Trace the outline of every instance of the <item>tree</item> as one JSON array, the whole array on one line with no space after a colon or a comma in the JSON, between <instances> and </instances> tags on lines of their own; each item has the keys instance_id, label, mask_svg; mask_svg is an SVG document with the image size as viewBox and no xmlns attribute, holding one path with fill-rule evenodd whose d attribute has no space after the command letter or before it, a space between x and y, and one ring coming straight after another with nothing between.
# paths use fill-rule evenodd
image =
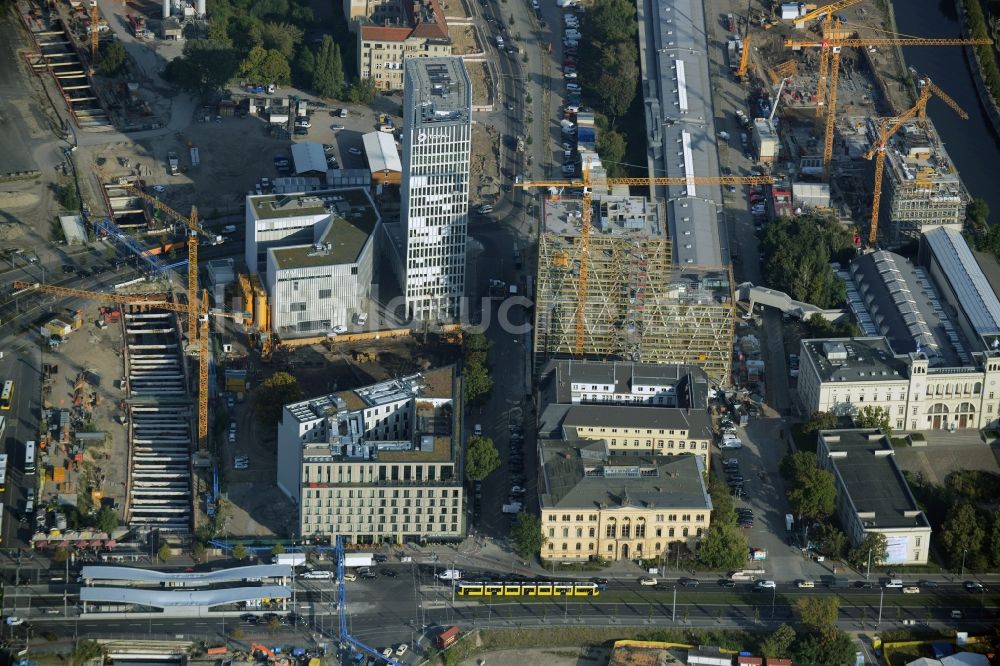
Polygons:
<instances>
[{"instance_id":1,"label":"tree","mask_svg":"<svg viewBox=\"0 0 1000 666\"><path fill-rule=\"evenodd\" d=\"M805 322L807 334L810 338L826 338L849 337L856 337L861 335L860 327L847 316L836 323L829 321L820 314L814 314Z\"/></svg>"},{"instance_id":2,"label":"tree","mask_svg":"<svg viewBox=\"0 0 1000 666\"><path fill-rule=\"evenodd\" d=\"M625 170L623 166L627 148L625 136L617 131L610 129L606 129L598 133L597 142L597 152L601 155L602 163L606 166L609 177L619 177L625 175Z\"/></svg>"},{"instance_id":3,"label":"tree","mask_svg":"<svg viewBox=\"0 0 1000 666\"><path fill-rule=\"evenodd\" d=\"M162 562L166 562L171 558L172 554L171 548L168 544L164 543L159 548L157 552L158 559Z\"/></svg>"},{"instance_id":4,"label":"tree","mask_svg":"<svg viewBox=\"0 0 1000 666\"><path fill-rule=\"evenodd\" d=\"M349 88L347 97L349 102L356 104L370 105L374 100L378 94L378 90L373 79L365 78L354 82Z\"/></svg>"},{"instance_id":5,"label":"tree","mask_svg":"<svg viewBox=\"0 0 1000 666\"><path fill-rule=\"evenodd\" d=\"M953 568L958 568L966 555L978 553L982 548L985 537L985 532L975 508L970 502L961 502L952 511L949 517L942 526L941 539Z\"/></svg>"},{"instance_id":6,"label":"tree","mask_svg":"<svg viewBox=\"0 0 1000 666\"><path fill-rule=\"evenodd\" d=\"M175 82L187 91L198 94L205 98L212 96L238 74L241 58L240 52L228 44L209 40L195 40L186 41L182 56L171 61L166 67L165 76L168 80Z\"/></svg>"},{"instance_id":7,"label":"tree","mask_svg":"<svg viewBox=\"0 0 1000 666\"><path fill-rule=\"evenodd\" d=\"M782 458L780 465L780 472L785 479L792 483L797 483L798 479L803 477L816 467L817 463L815 453L806 451L797 451Z\"/></svg>"},{"instance_id":8,"label":"tree","mask_svg":"<svg viewBox=\"0 0 1000 666\"><path fill-rule=\"evenodd\" d=\"M510 534L514 543L515 550L522 559L527 560L541 553L542 549L547 541L547 537L543 534L540 517L533 514L520 512Z\"/></svg>"},{"instance_id":9,"label":"tree","mask_svg":"<svg viewBox=\"0 0 1000 666\"><path fill-rule=\"evenodd\" d=\"M58 198L61 207L69 211L79 211L81 208L81 202L75 184L71 183L60 188Z\"/></svg>"},{"instance_id":10,"label":"tree","mask_svg":"<svg viewBox=\"0 0 1000 666\"><path fill-rule=\"evenodd\" d=\"M809 436L814 436L818 431L834 429L838 426L838 418L835 414L828 412L816 412L803 424L801 430L804 435Z\"/></svg>"},{"instance_id":11,"label":"tree","mask_svg":"<svg viewBox=\"0 0 1000 666\"><path fill-rule=\"evenodd\" d=\"M1000 567L1000 507L996 507L992 515L990 536L990 540L988 546L989 558L994 567Z\"/></svg>"},{"instance_id":12,"label":"tree","mask_svg":"<svg viewBox=\"0 0 1000 666\"><path fill-rule=\"evenodd\" d=\"M865 405L854 416L855 425L860 428L877 428L891 438L892 430L890 423L890 415L888 410L884 407L869 405Z\"/></svg>"},{"instance_id":13,"label":"tree","mask_svg":"<svg viewBox=\"0 0 1000 666\"><path fill-rule=\"evenodd\" d=\"M191 555L194 560L199 561L204 559L206 554L206 548L200 541L196 541L192 546Z\"/></svg>"},{"instance_id":14,"label":"tree","mask_svg":"<svg viewBox=\"0 0 1000 666\"><path fill-rule=\"evenodd\" d=\"M975 229L985 229L990 215L990 210L986 200L979 198L974 198L967 206L967 216Z\"/></svg>"},{"instance_id":15,"label":"tree","mask_svg":"<svg viewBox=\"0 0 1000 666\"><path fill-rule=\"evenodd\" d=\"M95 526L100 531L110 535L119 525L119 520L115 511L109 507L102 507L97 513L95 519Z\"/></svg>"},{"instance_id":16,"label":"tree","mask_svg":"<svg viewBox=\"0 0 1000 666\"><path fill-rule=\"evenodd\" d=\"M51 558L52 562L59 564L65 563L69 558L69 552L67 548L58 548L53 551Z\"/></svg>"},{"instance_id":17,"label":"tree","mask_svg":"<svg viewBox=\"0 0 1000 666\"><path fill-rule=\"evenodd\" d=\"M233 549L232 555L236 559L240 561L247 559L248 553L247 548L242 544L237 544Z\"/></svg>"},{"instance_id":18,"label":"tree","mask_svg":"<svg viewBox=\"0 0 1000 666\"><path fill-rule=\"evenodd\" d=\"M501 465L499 453L491 438L474 435L468 439L465 466L466 477L472 481L482 481Z\"/></svg>"},{"instance_id":19,"label":"tree","mask_svg":"<svg viewBox=\"0 0 1000 666\"><path fill-rule=\"evenodd\" d=\"M265 23L262 27L261 35L263 47L280 52L290 62L295 54L295 48L302 41L303 31L299 28L288 23Z\"/></svg>"},{"instance_id":20,"label":"tree","mask_svg":"<svg viewBox=\"0 0 1000 666\"><path fill-rule=\"evenodd\" d=\"M260 384L254 393L254 404L258 420L264 425L273 426L277 424L281 417L283 406L300 400L303 394L296 378L287 372L277 372Z\"/></svg>"},{"instance_id":21,"label":"tree","mask_svg":"<svg viewBox=\"0 0 1000 666\"><path fill-rule=\"evenodd\" d=\"M493 381L486 367L480 363L466 363L464 367L463 376L464 399L467 405L478 405L483 403L492 391L493 385Z\"/></svg>"},{"instance_id":22,"label":"tree","mask_svg":"<svg viewBox=\"0 0 1000 666\"><path fill-rule=\"evenodd\" d=\"M636 47L633 40L607 45L602 54L603 65L600 76L595 81L594 93L601 99L604 111L612 118L623 116L627 111L635 97L637 91L639 72Z\"/></svg>"},{"instance_id":23,"label":"tree","mask_svg":"<svg viewBox=\"0 0 1000 666\"><path fill-rule=\"evenodd\" d=\"M99 72L103 75L109 77L118 75L124 67L126 59L126 52L123 45L120 41L116 40L107 44L102 53L102 59L98 67Z\"/></svg>"},{"instance_id":24,"label":"tree","mask_svg":"<svg viewBox=\"0 0 1000 666\"><path fill-rule=\"evenodd\" d=\"M837 622L839 610L839 601L837 597L804 597L797 600L795 606L801 624L810 632L814 632L822 637L826 641L833 640L837 631Z\"/></svg>"},{"instance_id":25,"label":"tree","mask_svg":"<svg viewBox=\"0 0 1000 666\"><path fill-rule=\"evenodd\" d=\"M299 50L293 71L294 76L294 80L297 86L304 88L312 86L316 63L315 56L309 47L302 46Z\"/></svg>"},{"instance_id":26,"label":"tree","mask_svg":"<svg viewBox=\"0 0 1000 666\"><path fill-rule=\"evenodd\" d=\"M748 550L748 545L746 537L741 529L737 527L734 521L713 521L707 532L702 539L698 549L697 559L705 566L715 570L725 570L738 568L746 562Z\"/></svg>"},{"instance_id":27,"label":"tree","mask_svg":"<svg viewBox=\"0 0 1000 666\"><path fill-rule=\"evenodd\" d=\"M834 274L830 264L832 259L849 259L854 252L852 235L836 220L830 216L803 215L792 218L780 218L766 227L761 246L765 282L771 287L789 294L792 298L825 308L834 307L842 303L847 295L844 285Z\"/></svg>"},{"instance_id":28,"label":"tree","mask_svg":"<svg viewBox=\"0 0 1000 666\"><path fill-rule=\"evenodd\" d=\"M886 561L888 554L887 540L884 534L875 532L869 532L858 546L850 551L848 555L848 563L857 570L866 569L869 561L869 555L871 564L877 566L882 564Z\"/></svg>"},{"instance_id":29,"label":"tree","mask_svg":"<svg viewBox=\"0 0 1000 666\"><path fill-rule=\"evenodd\" d=\"M283 545L279 543L272 546L271 552L272 556L277 556L282 554L286 551Z\"/></svg>"},{"instance_id":30,"label":"tree","mask_svg":"<svg viewBox=\"0 0 1000 666\"><path fill-rule=\"evenodd\" d=\"M836 526L825 523L821 523L818 527L815 533L816 538L820 552L833 559L840 559L844 557L848 542L846 535Z\"/></svg>"},{"instance_id":31,"label":"tree","mask_svg":"<svg viewBox=\"0 0 1000 666\"><path fill-rule=\"evenodd\" d=\"M325 35L315 58L315 64L313 76L313 88L317 94L323 97L339 97L342 93L344 82L343 66L339 46L335 44L329 35Z\"/></svg>"},{"instance_id":32,"label":"tree","mask_svg":"<svg viewBox=\"0 0 1000 666\"><path fill-rule=\"evenodd\" d=\"M832 514L835 506L836 496L836 487L832 473L815 467L803 477L799 478L796 485L788 493L788 499L796 513L803 518L816 519L826 518Z\"/></svg>"},{"instance_id":33,"label":"tree","mask_svg":"<svg viewBox=\"0 0 1000 666\"><path fill-rule=\"evenodd\" d=\"M854 663L856 648L851 638L846 632L838 630L831 639L825 640L820 636L814 634L805 636L797 642L796 649L797 662L818 666L842 666L846 664Z\"/></svg>"},{"instance_id":34,"label":"tree","mask_svg":"<svg viewBox=\"0 0 1000 666\"><path fill-rule=\"evenodd\" d=\"M724 481L720 478L716 476L712 476L709 483L708 489L713 508L711 518L713 522L717 521L735 523L736 518L735 511L735 501Z\"/></svg>"},{"instance_id":35,"label":"tree","mask_svg":"<svg viewBox=\"0 0 1000 666\"><path fill-rule=\"evenodd\" d=\"M240 74L248 80L258 84L274 83L279 84L288 84L291 80L291 70L287 59L278 50L267 50L262 47L254 46L240 65Z\"/></svg>"},{"instance_id":36,"label":"tree","mask_svg":"<svg viewBox=\"0 0 1000 666\"><path fill-rule=\"evenodd\" d=\"M80 640L73 650L70 656L70 664L77 666L96 660L101 657L103 653L101 645L95 641L91 640Z\"/></svg>"},{"instance_id":37,"label":"tree","mask_svg":"<svg viewBox=\"0 0 1000 666\"><path fill-rule=\"evenodd\" d=\"M796 638L796 634L793 628L783 623L761 642L759 650L762 656L768 659L781 658L785 658L789 656L791 647Z\"/></svg>"}]
</instances>

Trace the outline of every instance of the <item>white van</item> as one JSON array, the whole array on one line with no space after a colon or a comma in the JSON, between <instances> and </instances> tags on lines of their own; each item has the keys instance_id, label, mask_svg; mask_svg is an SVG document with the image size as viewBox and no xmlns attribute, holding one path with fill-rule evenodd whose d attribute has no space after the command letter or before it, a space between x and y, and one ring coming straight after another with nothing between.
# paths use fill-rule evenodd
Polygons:
<instances>
[{"instance_id":1,"label":"white van","mask_svg":"<svg viewBox=\"0 0 1000 666\"><path fill-rule=\"evenodd\" d=\"M903 588L903 581L900 579L887 579L884 584L884 588L888 589L893 588Z\"/></svg>"},{"instance_id":2,"label":"white van","mask_svg":"<svg viewBox=\"0 0 1000 666\"><path fill-rule=\"evenodd\" d=\"M457 580L461 579L462 573L460 570L454 569L448 569L437 575L440 580Z\"/></svg>"},{"instance_id":3,"label":"white van","mask_svg":"<svg viewBox=\"0 0 1000 666\"><path fill-rule=\"evenodd\" d=\"M234 225L227 225L222 228L223 233L235 233L237 229L238 228Z\"/></svg>"},{"instance_id":4,"label":"white van","mask_svg":"<svg viewBox=\"0 0 1000 666\"><path fill-rule=\"evenodd\" d=\"M304 573L301 577L305 579L325 579L327 580L332 578L333 572L328 570L311 570Z\"/></svg>"}]
</instances>

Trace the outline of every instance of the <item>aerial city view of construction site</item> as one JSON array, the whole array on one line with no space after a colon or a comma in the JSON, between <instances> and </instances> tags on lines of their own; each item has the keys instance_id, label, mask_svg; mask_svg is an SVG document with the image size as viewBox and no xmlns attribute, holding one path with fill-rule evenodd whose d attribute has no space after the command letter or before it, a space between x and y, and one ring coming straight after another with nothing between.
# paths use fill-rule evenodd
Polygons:
<instances>
[{"instance_id":1,"label":"aerial city view of construction site","mask_svg":"<svg viewBox=\"0 0 1000 666\"><path fill-rule=\"evenodd\" d=\"M995 0L344 0L6 0L0 25L0 664L454 665L1000 665L1000 226L1000 3Z\"/></svg>"}]
</instances>

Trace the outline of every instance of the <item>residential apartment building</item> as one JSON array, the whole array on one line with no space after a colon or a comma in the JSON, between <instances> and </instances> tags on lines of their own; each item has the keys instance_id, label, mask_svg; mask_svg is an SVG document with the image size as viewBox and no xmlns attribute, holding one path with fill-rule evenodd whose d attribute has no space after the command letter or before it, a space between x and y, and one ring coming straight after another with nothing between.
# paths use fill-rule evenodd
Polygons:
<instances>
[{"instance_id":1,"label":"residential apartment building","mask_svg":"<svg viewBox=\"0 0 1000 666\"><path fill-rule=\"evenodd\" d=\"M468 220L471 123L471 82L462 59L455 57L443 58L409 58L404 63L405 78L403 136L402 226L405 231L405 249L401 277L409 317L425 321L456 320L461 314L465 285L465 255Z\"/></svg>"},{"instance_id":2,"label":"residential apartment building","mask_svg":"<svg viewBox=\"0 0 1000 666\"><path fill-rule=\"evenodd\" d=\"M404 60L411 58L447 57L452 55L452 41L449 35L447 22L437 0L398 0L397 2L365 3L372 12L355 22L358 39L358 66L362 77L372 79L380 90L399 91L404 89Z\"/></svg>"},{"instance_id":3,"label":"residential apartment building","mask_svg":"<svg viewBox=\"0 0 1000 666\"><path fill-rule=\"evenodd\" d=\"M547 539L540 556L547 561L578 562L596 558L612 560L632 560L668 557L676 543L692 549L709 527L712 505L704 483L705 468L700 457L660 458L641 456L612 456L604 442L542 442L542 475L539 481L542 530Z\"/></svg>"},{"instance_id":4,"label":"residential apartment building","mask_svg":"<svg viewBox=\"0 0 1000 666\"><path fill-rule=\"evenodd\" d=\"M337 326L350 326L355 315L369 311L374 266L375 238L380 220L374 204L365 188L286 195L247 196L246 263L251 270L263 271L262 280L267 292L272 330L280 337L315 336L327 334Z\"/></svg>"},{"instance_id":5,"label":"residential apartment building","mask_svg":"<svg viewBox=\"0 0 1000 666\"><path fill-rule=\"evenodd\" d=\"M285 405L278 431L278 487L297 504L297 526L300 537L325 540L339 534L352 544L436 540L457 540L464 537L462 476L458 466L460 441L456 421L461 406L456 404L454 368L448 367Z\"/></svg>"},{"instance_id":6,"label":"residential apartment building","mask_svg":"<svg viewBox=\"0 0 1000 666\"><path fill-rule=\"evenodd\" d=\"M696 366L682 365L661 365L616 361L603 362L589 361L559 360L550 362L542 371L540 378L548 403L568 405L583 404L603 404L645 406L658 406L703 409L707 409L710 390L705 372Z\"/></svg>"},{"instance_id":7,"label":"residential apartment building","mask_svg":"<svg viewBox=\"0 0 1000 666\"><path fill-rule=\"evenodd\" d=\"M892 444L887 436L877 430L852 429L823 431L818 434L817 464L833 473L837 489L836 512L853 547L861 544L868 533L881 533L887 538L887 555L884 564L927 564L932 529L929 521L917 504L895 459Z\"/></svg>"}]
</instances>

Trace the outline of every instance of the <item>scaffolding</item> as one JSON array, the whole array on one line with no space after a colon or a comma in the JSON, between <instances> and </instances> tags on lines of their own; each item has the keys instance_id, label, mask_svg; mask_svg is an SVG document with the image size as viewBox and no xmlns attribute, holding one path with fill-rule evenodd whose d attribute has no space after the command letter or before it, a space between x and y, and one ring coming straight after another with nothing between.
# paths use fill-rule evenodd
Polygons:
<instances>
[{"instance_id":1,"label":"scaffolding","mask_svg":"<svg viewBox=\"0 0 1000 666\"><path fill-rule=\"evenodd\" d=\"M665 364L691 364L701 367L712 380L724 385L729 375L734 322L733 278L728 267L679 266L672 263L672 245L665 227L665 213L663 203L652 203L641 197L607 196L594 198L593 226L588 245L588 297L582 307L577 294L581 256L581 201L562 198L544 201L544 230L540 238L536 297L535 364L536 372L550 359L575 357L577 316L583 307L583 356L595 360L624 360Z\"/></svg>"}]
</instances>

